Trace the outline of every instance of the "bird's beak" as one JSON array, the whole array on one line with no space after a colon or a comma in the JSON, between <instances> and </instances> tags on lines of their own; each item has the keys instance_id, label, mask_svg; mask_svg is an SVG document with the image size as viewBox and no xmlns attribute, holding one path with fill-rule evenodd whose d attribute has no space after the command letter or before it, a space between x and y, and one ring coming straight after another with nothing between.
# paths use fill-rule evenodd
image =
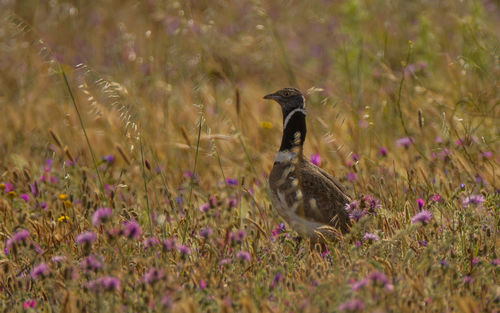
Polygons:
<instances>
[{"instance_id":1,"label":"bird's beak","mask_svg":"<svg viewBox=\"0 0 500 313\"><path fill-rule=\"evenodd\" d=\"M277 100L278 96L279 97L276 93L272 93L267 95L266 95L262 98L265 99Z\"/></svg>"}]
</instances>

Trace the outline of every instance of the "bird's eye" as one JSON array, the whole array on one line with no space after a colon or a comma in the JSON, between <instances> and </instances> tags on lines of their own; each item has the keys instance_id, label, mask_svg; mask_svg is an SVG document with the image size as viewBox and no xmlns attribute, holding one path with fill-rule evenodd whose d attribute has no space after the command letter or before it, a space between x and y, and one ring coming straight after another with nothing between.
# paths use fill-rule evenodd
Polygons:
<instances>
[{"instance_id":1,"label":"bird's eye","mask_svg":"<svg viewBox=\"0 0 500 313\"><path fill-rule=\"evenodd\" d=\"M287 91L286 90L283 94L283 96L288 97L290 96L290 93Z\"/></svg>"}]
</instances>

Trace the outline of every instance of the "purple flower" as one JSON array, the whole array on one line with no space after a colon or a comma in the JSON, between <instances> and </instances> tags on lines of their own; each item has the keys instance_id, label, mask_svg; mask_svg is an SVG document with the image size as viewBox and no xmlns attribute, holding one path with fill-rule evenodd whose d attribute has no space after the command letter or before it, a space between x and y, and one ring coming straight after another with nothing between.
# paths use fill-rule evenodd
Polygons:
<instances>
[{"instance_id":1,"label":"purple flower","mask_svg":"<svg viewBox=\"0 0 500 313\"><path fill-rule=\"evenodd\" d=\"M474 282L474 278L471 276L468 275L464 276L463 282L466 284L470 284Z\"/></svg>"},{"instance_id":2,"label":"purple flower","mask_svg":"<svg viewBox=\"0 0 500 313\"><path fill-rule=\"evenodd\" d=\"M449 267L450 265L449 261L448 261L444 259L440 261L439 264L444 267Z\"/></svg>"},{"instance_id":3,"label":"purple flower","mask_svg":"<svg viewBox=\"0 0 500 313\"><path fill-rule=\"evenodd\" d=\"M282 275L279 271L275 276L273 280L273 283L272 281L270 285L271 287L272 288L273 288L280 282L282 278Z\"/></svg>"},{"instance_id":4,"label":"purple flower","mask_svg":"<svg viewBox=\"0 0 500 313\"><path fill-rule=\"evenodd\" d=\"M346 177L347 177L348 180L352 182L356 181L358 177L356 173L352 172L348 173Z\"/></svg>"},{"instance_id":5,"label":"purple flower","mask_svg":"<svg viewBox=\"0 0 500 313\"><path fill-rule=\"evenodd\" d=\"M427 210L423 210L412 217L412 224L421 223L425 225L430 221L432 217L432 213L431 212Z\"/></svg>"},{"instance_id":6,"label":"purple flower","mask_svg":"<svg viewBox=\"0 0 500 313\"><path fill-rule=\"evenodd\" d=\"M13 184L9 183L10 182L6 182L4 183L5 189L5 193L10 193L8 192L14 191L15 188L14 188Z\"/></svg>"},{"instance_id":7,"label":"purple flower","mask_svg":"<svg viewBox=\"0 0 500 313\"><path fill-rule=\"evenodd\" d=\"M411 137L405 137L398 139L396 142L398 146L403 147L406 149L411 145L414 143L414 139Z\"/></svg>"},{"instance_id":8,"label":"purple flower","mask_svg":"<svg viewBox=\"0 0 500 313\"><path fill-rule=\"evenodd\" d=\"M206 239L210 236L212 235L213 231L210 227L209 227L202 229L200 232L200 236Z\"/></svg>"},{"instance_id":9,"label":"purple flower","mask_svg":"<svg viewBox=\"0 0 500 313\"><path fill-rule=\"evenodd\" d=\"M230 235L230 240L233 242L240 242L244 239L246 235L246 231L244 230L240 230L236 232L231 232Z\"/></svg>"},{"instance_id":10,"label":"purple flower","mask_svg":"<svg viewBox=\"0 0 500 313\"><path fill-rule=\"evenodd\" d=\"M228 199L228 205L230 209L233 208L235 208L238 204L238 199L234 196L233 196Z\"/></svg>"},{"instance_id":11,"label":"purple flower","mask_svg":"<svg viewBox=\"0 0 500 313\"><path fill-rule=\"evenodd\" d=\"M358 200L354 200L350 202L345 205L345 209L348 213L349 212L355 209L359 208L359 202Z\"/></svg>"},{"instance_id":12,"label":"purple flower","mask_svg":"<svg viewBox=\"0 0 500 313\"><path fill-rule=\"evenodd\" d=\"M420 197L417 201L418 206L420 210L425 206L425 201L421 198Z\"/></svg>"},{"instance_id":13,"label":"purple flower","mask_svg":"<svg viewBox=\"0 0 500 313\"><path fill-rule=\"evenodd\" d=\"M433 201L436 202L441 202L443 199L441 195L437 193L433 195Z\"/></svg>"},{"instance_id":14,"label":"purple flower","mask_svg":"<svg viewBox=\"0 0 500 313\"><path fill-rule=\"evenodd\" d=\"M231 186L236 186L238 185L238 181L237 179L227 178L226 181L227 184Z\"/></svg>"},{"instance_id":15,"label":"purple flower","mask_svg":"<svg viewBox=\"0 0 500 313\"><path fill-rule=\"evenodd\" d=\"M239 251L236 255L236 257L242 260L243 261L250 261L251 259L251 254L249 252L243 251Z\"/></svg>"},{"instance_id":16,"label":"purple flower","mask_svg":"<svg viewBox=\"0 0 500 313\"><path fill-rule=\"evenodd\" d=\"M106 291L116 291L120 290L121 286L121 282L120 279L112 276L105 276L88 282L87 286L90 290L95 292Z\"/></svg>"},{"instance_id":17,"label":"purple flower","mask_svg":"<svg viewBox=\"0 0 500 313\"><path fill-rule=\"evenodd\" d=\"M492 266L493 265L496 266L500 265L500 259L498 258L494 259L491 261Z\"/></svg>"},{"instance_id":18,"label":"purple flower","mask_svg":"<svg viewBox=\"0 0 500 313\"><path fill-rule=\"evenodd\" d=\"M187 255L191 254L191 250L189 246L185 245L181 245L179 246L178 247L178 251L183 255Z\"/></svg>"},{"instance_id":19,"label":"purple flower","mask_svg":"<svg viewBox=\"0 0 500 313\"><path fill-rule=\"evenodd\" d=\"M32 270L30 274L33 280L34 279L35 279L46 276L49 272L49 268L47 264L45 263L40 263L39 265L35 266Z\"/></svg>"},{"instance_id":20,"label":"purple flower","mask_svg":"<svg viewBox=\"0 0 500 313\"><path fill-rule=\"evenodd\" d=\"M165 250L170 251L175 250L177 246L177 243L175 238L170 238L172 239L164 239L162 242L163 246Z\"/></svg>"},{"instance_id":21,"label":"purple flower","mask_svg":"<svg viewBox=\"0 0 500 313\"><path fill-rule=\"evenodd\" d=\"M89 245L97 239L97 235L93 232L89 231L88 232L84 232L77 236L76 241L78 244L83 245L81 244Z\"/></svg>"},{"instance_id":22,"label":"purple flower","mask_svg":"<svg viewBox=\"0 0 500 313\"><path fill-rule=\"evenodd\" d=\"M364 309L366 307L365 306L364 302L358 299L353 299L346 302L342 303L338 306L338 311L360 311Z\"/></svg>"},{"instance_id":23,"label":"purple flower","mask_svg":"<svg viewBox=\"0 0 500 313\"><path fill-rule=\"evenodd\" d=\"M369 241L378 241L380 239L378 235L375 233L370 233L366 232L363 238L363 239Z\"/></svg>"},{"instance_id":24,"label":"purple flower","mask_svg":"<svg viewBox=\"0 0 500 313\"><path fill-rule=\"evenodd\" d=\"M201 290L203 290L207 288L207 284L205 280L201 279L199 283L199 286Z\"/></svg>"},{"instance_id":25,"label":"purple flower","mask_svg":"<svg viewBox=\"0 0 500 313\"><path fill-rule=\"evenodd\" d=\"M114 163L115 159L114 155L110 154L111 155L104 156L103 159L105 161L109 164L110 164L110 165Z\"/></svg>"},{"instance_id":26,"label":"purple flower","mask_svg":"<svg viewBox=\"0 0 500 313\"><path fill-rule=\"evenodd\" d=\"M317 166L319 166L321 162L321 157L319 153L315 153L317 154L312 154L310 157L310 159L311 163L312 163Z\"/></svg>"},{"instance_id":27,"label":"purple flower","mask_svg":"<svg viewBox=\"0 0 500 313\"><path fill-rule=\"evenodd\" d=\"M64 262L67 258L66 256L52 256L51 259L52 262L57 264L60 263Z\"/></svg>"},{"instance_id":28,"label":"purple flower","mask_svg":"<svg viewBox=\"0 0 500 313\"><path fill-rule=\"evenodd\" d=\"M29 236L30 236L30 232L29 231L25 229L20 229L22 230L18 230L11 238L7 240L6 245L7 250L11 248L14 244L23 243L24 243Z\"/></svg>"},{"instance_id":29,"label":"purple flower","mask_svg":"<svg viewBox=\"0 0 500 313\"><path fill-rule=\"evenodd\" d=\"M349 218L352 219L357 222L358 221L365 215L365 212L363 210L359 209L353 209L349 214Z\"/></svg>"},{"instance_id":30,"label":"purple flower","mask_svg":"<svg viewBox=\"0 0 500 313\"><path fill-rule=\"evenodd\" d=\"M467 206L474 205L481 206L485 201L485 197L479 194L472 194L468 196L462 201L462 205L465 207L469 207Z\"/></svg>"},{"instance_id":31,"label":"purple flower","mask_svg":"<svg viewBox=\"0 0 500 313\"><path fill-rule=\"evenodd\" d=\"M143 277L143 282L146 284L153 284L163 279L164 277L164 273L161 269L157 269L153 268L154 269L150 269Z\"/></svg>"},{"instance_id":32,"label":"purple flower","mask_svg":"<svg viewBox=\"0 0 500 313\"><path fill-rule=\"evenodd\" d=\"M80 267L85 271L97 271L101 269L102 267L102 263L97 257L93 255L90 255L80 262Z\"/></svg>"},{"instance_id":33,"label":"purple flower","mask_svg":"<svg viewBox=\"0 0 500 313\"><path fill-rule=\"evenodd\" d=\"M358 162L360 160L360 156L358 154L354 153L351 155L351 157L354 162Z\"/></svg>"},{"instance_id":34,"label":"purple flower","mask_svg":"<svg viewBox=\"0 0 500 313\"><path fill-rule=\"evenodd\" d=\"M30 198L28 194L26 193L22 193L20 197L26 202L29 202Z\"/></svg>"},{"instance_id":35,"label":"purple flower","mask_svg":"<svg viewBox=\"0 0 500 313\"><path fill-rule=\"evenodd\" d=\"M386 157L388 153L387 149L385 147L381 147L379 151L381 156L384 157Z\"/></svg>"},{"instance_id":36,"label":"purple flower","mask_svg":"<svg viewBox=\"0 0 500 313\"><path fill-rule=\"evenodd\" d=\"M378 209L381 208L380 200L370 195L365 195L362 199L365 205L369 210L371 212L373 212Z\"/></svg>"},{"instance_id":37,"label":"purple flower","mask_svg":"<svg viewBox=\"0 0 500 313\"><path fill-rule=\"evenodd\" d=\"M148 237L150 238L146 238L143 242L144 247L147 249L159 244L160 243L160 239L159 241L158 237Z\"/></svg>"},{"instance_id":38,"label":"purple flower","mask_svg":"<svg viewBox=\"0 0 500 313\"><path fill-rule=\"evenodd\" d=\"M124 223L124 235L130 239L138 239L142 234L142 230L139 224L134 220L131 220Z\"/></svg>"},{"instance_id":39,"label":"purple flower","mask_svg":"<svg viewBox=\"0 0 500 313\"><path fill-rule=\"evenodd\" d=\"M32 194L32 195L36 197L37 196L39 192L38 187L36 183L36 182L32 184L30 184L30 190Z\"/></svg>"},{"instance_id":40,"label":"purple flower","mask_svg":"<svg viewBox=\"0 0 500 313\"><path fill-rule=\"evenodd\" d=\"M383 285L389 284L389 280L387 276L383 273L378 271L373 271L375 272L371 272L368 276L368 280L369 278L374 284L378 284Z\"/></svg>"},{"instance_id":41,"label":"purple flower","mask_svg":"<svg viewBox=\"0 0 500 313\"><path fill-rule=\"evenodd\" d=\"M476 258L473 258L472 263L473 265L477 265L480 261L478 257L474 257Z\"/></svg>"},{"instance_id":42,"label":"purple flower","mask_svg":"<svg viewBox=\"0 0 500 313\"><path fill-rule=\"evenodd\" d=\"M427 240L421 240L423 241L418 241L419 246L422 247L426 247L428 244Z\"/></svg>"},{"instance_id":43,"label":"purple flower","mask_svg":"<svg viewBox=\"0 0 500 313\"><path fill-rule=\"evenodd\" d=\"M100 208L96 210L92 216L92 222L95 227L99 226L102 223L108 220L112 215L112 209L108 207L104 207L106 208Z\"/></svg>"},{"instance_id":44,"label":"purple flower","mask_svg":"<svg viewBox=\"0 0 500 313\"><path fill-rule=\"evenodd\" d=\"M482 154L485 159L489 159L493 157L493 153L490 151L486 151L482 153Z\"/></svg>"},{"instance_id":45,"label":"purple flower","mask_svg":"<svg viewBox=\"0 0 500 313\"><path fill-rule=\"evenodd\" d=\"M368 278L364 278L364 279L357 281L351 284L351 288L353 291L357 291L364 287L365 286L370 282Z\"/></svg>"},{"instance_id":46,"label":"purple flower","mask_svg":"<svg viewBox=\"0 0 500 313\"><path fill-rule=\"evenodd\" d=\"M209 211L210 207L210 204L209 203L205 203L199 207L199 209L200 211L205 213Z\"/></svg>"},{"instance_id":47,"label":"purple flower","mask_svg":"<svg viewBox=\"0 0 500 313\"><path fill-rule=\"evenodd\" d=\"M37 303L36 299L29 299L24 302L23 307L25 309L32 308L36 308L37 304Z\"/></svg>"}]
</instances>

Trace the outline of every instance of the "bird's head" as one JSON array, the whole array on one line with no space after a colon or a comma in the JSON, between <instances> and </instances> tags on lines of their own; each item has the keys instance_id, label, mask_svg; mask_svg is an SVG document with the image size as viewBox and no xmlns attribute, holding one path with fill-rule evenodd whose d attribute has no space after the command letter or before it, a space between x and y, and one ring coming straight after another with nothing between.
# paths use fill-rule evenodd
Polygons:
<instances>
[{"instance_id":1,"label":"bird's head","mask_svg":"<svg viewBox=\"0 0 500 313\"><path fill-rule=\"evenodd\" d=\"M305 109L305 102L304 98L302 94L299 89L287 87L279 90L273 93L264 96L264 99L269 99L274 100L279 103L281 107L283 112L283 116L287 116L290 112L296 109Z\"/></svg>"}]
</instances>

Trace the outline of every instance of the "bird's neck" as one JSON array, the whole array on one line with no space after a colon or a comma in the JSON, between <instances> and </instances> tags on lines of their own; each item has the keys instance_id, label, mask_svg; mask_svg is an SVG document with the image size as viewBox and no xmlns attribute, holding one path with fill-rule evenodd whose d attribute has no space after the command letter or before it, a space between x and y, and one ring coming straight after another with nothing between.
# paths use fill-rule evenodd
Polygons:
<instances>
[{"instance_id":1,"label":"bird's neck","mask_svg":"<svg viewBox=\"0 0 500 313\"><path fill-rule=\"evenodd\" d=\"M306 134L306 112L304 108L299 108L291 111L286 114L283 114L283 135L281 144L280 148L280 152L291 150L294 148L302 146L305 140Z\"/></svg>"}]
</instances>

